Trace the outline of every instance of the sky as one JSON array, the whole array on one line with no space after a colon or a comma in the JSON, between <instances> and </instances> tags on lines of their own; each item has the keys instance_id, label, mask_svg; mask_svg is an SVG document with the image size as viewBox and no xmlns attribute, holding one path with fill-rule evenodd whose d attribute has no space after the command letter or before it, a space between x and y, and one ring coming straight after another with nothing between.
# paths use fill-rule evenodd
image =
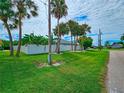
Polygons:
<instances>
[{"instance_id":1,"label":"sky","mask_svg":"<svg viewBox=\"0 0 124 93\"><path fill-rule=\"evenodd\" d=\"M72 20L74 20L80 23L86 23L88 24L92 27L91 32L93 32L87 35L91 37L94 39L93 45L97 45L98 39L98 32L100 28L103 34L102 37L102 41L103 43L108 40L113 42L114 41L119 41L120 37L124 32L124 0L66 0L66 3L68 7L68 15L60 20L60 22L66 22L71 19ZM23 27L23 34L28 34L33 33L37 35L47 35L48 33L48 29L47 17L48 19L47 6L43 2L47 3L48 0L35 0L33 1L37 4L39 11L38 9L39 16L35 18L31 18L30 20L24 20ZM6 39L8 38L5 28L3 27L1 21L0 24L0 38ZM57 22L57 21L52 15L52 29L56 26ZM18 37L18 30L14 30L13 32L12 30L13 36L16 40ZM66 36L62 38L68 40L69 40L69 36Z\"/></svg>"}]
</instances>

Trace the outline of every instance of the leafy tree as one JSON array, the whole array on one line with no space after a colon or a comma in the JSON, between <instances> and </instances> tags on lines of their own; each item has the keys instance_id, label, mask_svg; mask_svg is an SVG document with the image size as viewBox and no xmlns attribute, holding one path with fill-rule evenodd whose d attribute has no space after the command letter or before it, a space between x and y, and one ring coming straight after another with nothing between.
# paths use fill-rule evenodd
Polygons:
<instances>
[{"instance_id":1,"label":"leafy tree","mask_svg":"<svg viewBox=\"0 0 124 93\"><path fill-rule=\"evenodd\" d=\"M88 47L92 47L92 45L93 39L91 37L87 37L85 41L84 42L83 47L84 45L84 49L85 51Z\"/></svg>"},{"instance_id":2,"label":"leafy tree","mask_svg":"<svg viewBox=\"0 0 124 93\"><path fill-rule=\"evenodd\" d=\"M30 44L43 45L48 45L48 38L43 36L39 36L41 35L37 36L32 33L33 34L27 35L29 34L25 34L25 35L22 39L22 45Z\"/></svg>"},{"instance_id":3,"label":"leafy tree","mask_svg":"<svg viewBox=\"0 0 124 93\"><path fill-rule=\"evenodd\" d=\"M51 39L51 44L55 44L55 41L59 38L55 38L53 33L52 32L51 37L50 41ZM50 36L46 35L47 38L50 38L48 37Z\"/></svg>"},{"instance_id":4,"label":"leafy tree","mask_svg":"<svg viewBox=\"0 0 124 93\"><path fill-rule=\"evenodd\" d=\"M105 47L110 48L111 48L111 46L109 41L106 41L105 43Z\"/></svg>"},{"instance_id":5,"label":"leafy tree","mask_svg":"<svg viewBox=\"0 0 124 93\"><path fill-rule=\"evenodd\" d=\"M124 41L124 34L123 34L120 39L122 40L120 41Z\"/></svg>"},{"instance_id":6,"label":"leafy tree","mask_svg":"<svg viewBox=\"0 0 124 93\"><path fill-rule=\"evenodd\" d=\"M28 44L32 44L32 41L34 37L34 34L29 34L31 35L25 34L23 38L22 39L22 45Z\"/></svg>"},{"instance_id":7,"label":"leafy tree","mask_svg":"<svg viewBox=\"0 0 124 93\"><path fill-rule=\"evenodd\" d=\"M33 0L13 0L13 2L15 6L16 10L15 8L16 12L16 19L18 20L19 34L19 39L17 51L16 56L19 56L21 47L22 32L22 20L26 18L28 18L28 19L32 17L34 17L38 15L37 11L37 7Z\"/></svg>"},{"instance_id":8,"label":"leafy tree","mask_svg":"<svg viewBox=\"0 0 124 93\"><path fill-rule=\"evenodd\" d=\"M61 37L65 35L68 35L69 31L69 30L66 24L64 23L60 23L60 24L55 27L56 28L52 30L54 30L54 35L58 37L59 38L60 35L60 39L61 41ZM59 25L60 30L59 31L59 37L58 35L58 27ZM58 46L56 46L56 53L58 49Z\"/></svg>"},{"instance_id":9,"label":"leafy tree","mask_svg":"<svg viewBox=\"0 0 124 93\"><path fill-rule=\"evenodd\" d=\"M3 43L1 39L0 41L0 50L4 50L3 49L2 45L3 47Z\"/></svg>"},{"instance_id":10,"label":"leafy tree","mask_svg":"<svg viewBox=\"0 0 124 93\"><path fill-rule=\"evenodd\" d=\"M51 11L52 15L57 19L58 31L58 38L57 47L58 45L57 53L60 53L60 37L61 39L60 34L59 22L62 17L67 15L67 9L68 9L66 4L65 1L66 0L52 0L51 3L51 9L52 7Z\"/></svg>"},{"instance_id":11,"label":"leafy tree","mask_svg":"<svg viewBox=\"0 0 124 93\"><path fill-rule=\"evenodd\" d=\"M93 39L91 37L81 36L83 37L79 37L78 42L81 48L82 51L83 49L86 50L87 48L92 46Z\"/></svg>"},{"instance_id":12,"label":"leafy tree","mask_svg":"<svg viewBox=\"0 0 124 93\"><path fill-rule=\"evenodd\" d=\"M0 40L0 46L4 45L3 44L2 40Z\"/></svg>"},{"instance_id":13,"label":"leafy tree","mask_svg":"<svg viewBox=\"0 0 124 93\"><path fill-rule=\"evenodd\" d=\"M123 48L124 46L124 34L123 34L120 39L121 39L121 40L123 44Z\"/></svg>"},{"instance_id":14,"label":"leafy tree","mask_svg":"<svg viewBox=\"0 0 124 93\"><path fill-rule=\"evenodd\" d=\"M14 55L13 48L13 41L11 32L10 27L10 23L9 25L10 18L11 20L14 15L14 13L12 9L12 5L11 0L0 0L0 19L3 23L5 27L7 30L9 36L10 44L9 43L10 47L10 56L13 56Z\"/></svg>"},{"instance_id":15,"label":"leafy tree","mask_svg":"<svg viewBox=\"0 0 124 93\"><path fill-rule=\"evenodd\" d=\"M5 40L1 41L3 42L2 47L3 48L6 50L10 49L10 41Z\"/></svg>"}]
</instances>

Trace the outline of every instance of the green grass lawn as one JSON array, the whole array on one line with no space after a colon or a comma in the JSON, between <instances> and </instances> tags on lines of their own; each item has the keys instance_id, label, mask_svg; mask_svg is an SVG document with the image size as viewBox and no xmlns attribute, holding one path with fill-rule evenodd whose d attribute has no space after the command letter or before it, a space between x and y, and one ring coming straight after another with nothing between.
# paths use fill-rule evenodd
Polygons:
<instances>
[{"instance_id":1,"label":"green grass lawn","mask_svg":"<svg viewBox=\"0 0 124 93\"><path fill-rule=\"evenodd\" d=\"M0 51L0 93L101 93L101 92L103 88L104 82L103 80L106 69L106 65L108 58L108 51L100 51L102 52L95 51L91 50L93 51L81 52L74 53L68 52L64 52L63 54L59 55L52 55L54 61L60 61L64 63L61 66L57 67L49 67L39 68L38 69L34 62L47 62L47 54L37 55L28 55L22 54L20 58L13 57L9 57L6 51L3 55Z\"/></svg>"}]
</instances>

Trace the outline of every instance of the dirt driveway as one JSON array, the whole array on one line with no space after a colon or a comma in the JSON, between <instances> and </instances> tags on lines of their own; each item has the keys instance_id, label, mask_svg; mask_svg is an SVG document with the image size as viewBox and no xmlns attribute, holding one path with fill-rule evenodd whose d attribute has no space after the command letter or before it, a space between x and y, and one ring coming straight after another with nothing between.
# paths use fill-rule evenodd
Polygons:
<instances>
[{"instance_id":1,"label":"dirt driveway","mask_svg":"<svg viewBox=\"0 0 124 93\"><path fill-rule=\"evenodd\" d=\"M110 58L108 66L108 71L107 82L106 85L107 83L108 93L124 93L124 51L110 51Z\"/></svg>"}]
</instances>

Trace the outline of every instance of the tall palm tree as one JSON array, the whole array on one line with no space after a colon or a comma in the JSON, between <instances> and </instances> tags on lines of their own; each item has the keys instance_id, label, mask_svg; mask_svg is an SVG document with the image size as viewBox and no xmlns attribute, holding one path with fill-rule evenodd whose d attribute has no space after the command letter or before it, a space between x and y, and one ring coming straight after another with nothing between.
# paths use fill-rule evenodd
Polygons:
<instances>
[{"instance_id":1,"label":"tall palm tree","mask_svg":"<svg viewBox=\"0 0 124 93\"><path fill-rule=\"evenodd\" d=\"M76 22L72 20L69 20L68 23L70 29L70 33L71 33L71 38L74 37L74 44L75 44L74 51L76 50L76 45L78 44L76 43L76 37L78 35L80 29L79 29L79 24ZM73 44L71 44L73 48ZM71 39L72 40L72 39ZM72 41L71 42L72 42Z\"/></svg>"},{"instance_id":2,"label":"tall palm tree","mask_svg":"<svg viewBox=\"0 0 124 93\"><path fill-rule=\"evenodd\" d=\"M78 41L79 37L86 36L86 34L91 32L91 27L87 24L80 24L82 25L78 25L77 28L75 35L76 33L76 43L78 43ZM75 49L76 51L77 46L75 43Z\"/></svg>"},{"instance_id":3,"label":"tall palm tree","mask_svg":"<svg viewBox=\"0 0 124 93\"><path fill-rule=\"evenodd\" d=\"M14 15L14 13L12 9L12 4L10 0L0 0L0 19L3 23L5 27L7 30L9 36L10 44L10 56L13 56L14 55L13 48L13 41L11 32L10 27L8 21L10 21L10 20Z\"/></svg>"},{"instance_id":4,"label":"tall palm tree","mask_svg":"<svg viewBox=\"0 0 124 93\"><path fill-rule=\"evenodd\" d=\"M58 34L58 27L59 25L60 30L59 31L60 39L61 41L61 37L65 35L68 35L69 31L68 27L67 27L66 23L62 23L64 22L61 23L55 27L55 29L53 29L54 33L55 36L59 37ZM56 53L58 50L58 46L56 46Z\"/></svg>"},{"instance_id":5,"label":"tall palm tree","mask_svg":"<svg viewBox=\"0 0 124 93\"><path fill-rule=\"evenodd\" d=\"M51 12L53 16L57 19L58 31L58 38L57 47L58 45L57 53L60 53L60 40L61 36L60 38L60 32L59 23L60 19L64 16L67 16L68 13L67 12L68 7L67 6L65 2L65 0L52 0L51 3Z\"/></svg>"},{"instance_id":6,"label":"tall palm tree","mask_svg":"<svg viewBox=\"0 0 124 93\"><path fill-rule=\"evenodd\" d=\"M70 19L68 23L70 28L71 34L71 38L73 35L74 39L74 51L76 51L78 40L79 37L82 36L84 36L88 33L86 32L90 32L91 28L88 24L84 24L80 25L76 22L72 20L71 21Z\"/></svg>"},{"instance_id":7,"label":"tall palm tree","mask_svg":"<svg viewBox=\"0 0 124 93\"><path fill-rule=\"evenodd\" d=\"M16 56L18 57L20 54L21 45L22 33L22 20L26 18L34 17L38 15L37 11L37 7L33 0L13 0L13 2L15 6L16 9L14 10L18 10L16 12L16 17L18 21L19 31L19 38L17 51Z\"/></svg>"}]
</instances>

